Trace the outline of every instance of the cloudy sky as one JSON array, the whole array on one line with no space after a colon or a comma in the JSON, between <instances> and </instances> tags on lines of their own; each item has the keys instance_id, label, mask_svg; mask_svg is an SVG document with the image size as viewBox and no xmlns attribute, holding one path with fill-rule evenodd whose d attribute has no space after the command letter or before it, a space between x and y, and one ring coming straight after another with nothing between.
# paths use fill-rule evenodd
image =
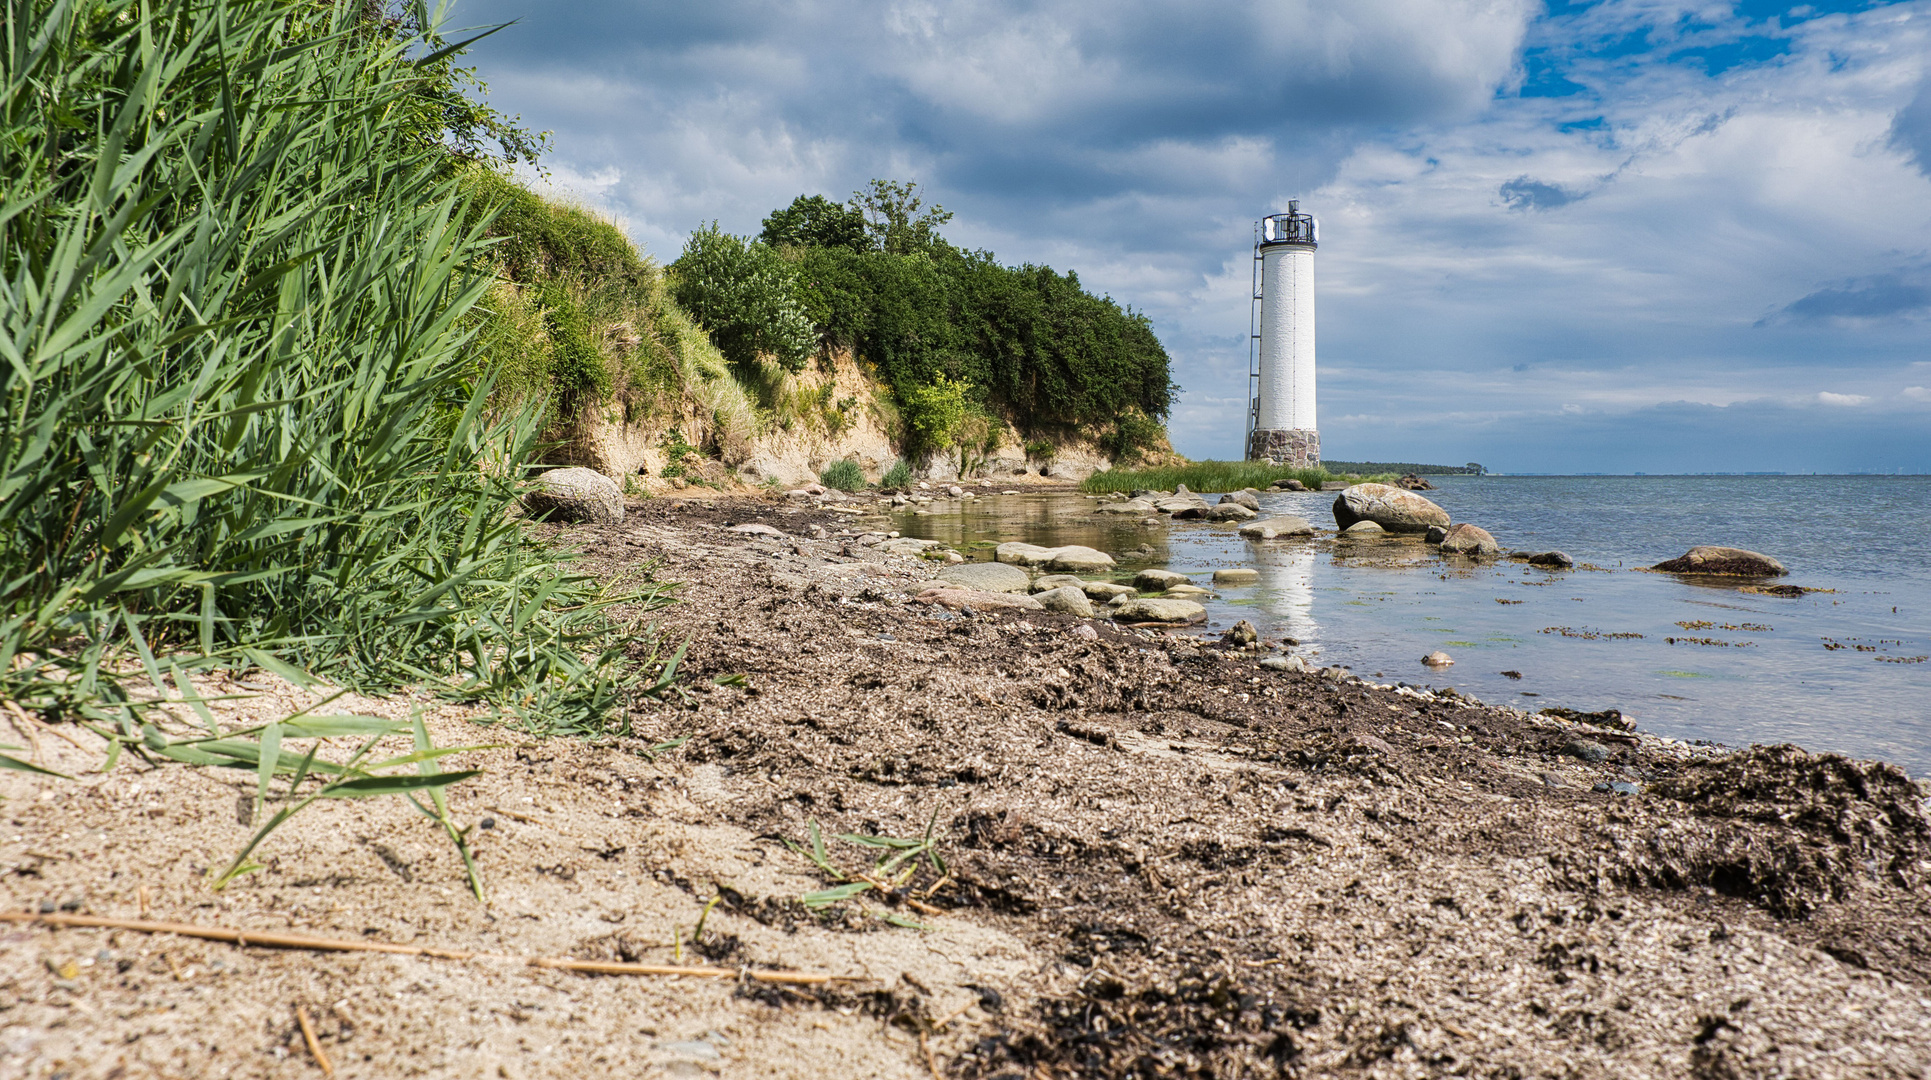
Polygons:
<instances>
[{"instance_id":1,"label":"cloudy sky","mask_svg":"<svg viewBox=\"0 0 1931 1080\"><path fill-rule=\"evenodd\" d=\"M1329 458L1482 463L1497 471L1931 471L1931 1L1785 3L1768 0L1272 0L1210 4L1146 0L795 0L574 0L457 0L458 25L519 21L475 52L494 104L553 134L552 182L618 216L644 248L667 262L701 221L755 233L763 216L802 192L844 197L873 176L915 180L956 215L947 237L1013 262L1046 262L1152 317L1185 391L1170 424L1177 448L1193 457L1238 457L1245 397L1252 222L1296 197L1322 220L1318 275L1321 430Z\"/></svg>"}]
</instances>

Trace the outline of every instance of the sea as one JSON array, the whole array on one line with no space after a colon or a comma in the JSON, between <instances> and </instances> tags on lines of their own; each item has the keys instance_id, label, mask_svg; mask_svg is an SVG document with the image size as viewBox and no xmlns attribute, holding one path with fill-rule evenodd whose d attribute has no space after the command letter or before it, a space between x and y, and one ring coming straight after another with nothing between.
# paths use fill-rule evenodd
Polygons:
<instances>
[{"instance_id":1,"label":"sea","mask_svg":"<svg viewBox=\"0 0 1931 1080\"><path fill-rule=\"evenodd\" d=\"M1092 498L1069 492L988 493L923 516L905 510L894 517L901 533L956 544L974 558L988 558L995 543L1084 544L1112 553L1125 573L1151 566L1187 573L1210 587L1208 635L1249 619L1265 637L1300 642L1290 650L1380 681L1454 688L1487 702L1526 708L1616 709L1655 734L1732 746L1782 742L1896 763L1920 778L1931 775L1931 539L1916 532L1931 507L1931 476L1431 476L1438 490L1423 493L1460 521L1487 528L1506 551L1562 550L1578 568L1551 572L1512 561L1444 560L1418 539L1244 541L1231 525L1094 515ZM1776 556L1791 573L1775 582L1817 590L1792 599L1745 590L1739 582L1686 578L1642 569L1701 544L1740 547ZM1333 492L1261 495L1262 515L1295 514L1331 531ZM1260 582L1241 588L1211 586L1212 570L1252 566ZM1420 659L1439 650L1451 655L1453 667L1429 669Z\"/></svg>"}]
</instances>

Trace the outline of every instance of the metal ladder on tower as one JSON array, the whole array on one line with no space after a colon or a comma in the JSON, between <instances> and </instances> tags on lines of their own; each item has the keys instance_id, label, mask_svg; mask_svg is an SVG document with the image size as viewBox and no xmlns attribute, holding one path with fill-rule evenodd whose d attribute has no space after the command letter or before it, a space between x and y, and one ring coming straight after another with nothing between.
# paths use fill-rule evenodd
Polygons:
<instances>
[{"instance_id":1,"label":"metal ladder on tower","mask_svg":"<svg viewBox=\"0 0 1931 1080\"><path fill-rule=\"evenodd\" d=\"M1262 298L1264 265L1260 247L1260 223L1254 225L1253 263L1251 271L1250 329L1249 342L1249 395L1242 452L1244 460L1253 456L1253 438L1258 421L1260 375L1258 350L1260 305Z\"/></svg>"}]
</instances>

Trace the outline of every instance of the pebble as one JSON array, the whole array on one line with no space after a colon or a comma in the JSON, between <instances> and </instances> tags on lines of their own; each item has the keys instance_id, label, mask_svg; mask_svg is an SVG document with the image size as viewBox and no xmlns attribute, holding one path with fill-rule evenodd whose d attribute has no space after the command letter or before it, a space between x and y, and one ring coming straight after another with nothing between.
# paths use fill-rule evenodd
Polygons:
<instances>
[{"instance_id":1,"label":"pebble","mask_svg":"<svg viewBox=\"0 0 1931 1080\"><path fill-rule=\"evenodd\" d=\"M1077 638L1090 641L1098 639L1099 635L1096 629L1089 624L1082 623L1075 626L1071 631L1071 635Z\"/></svg>"},{"instance_id":2,"label":"pebble","mask_svg":"<svg viewBox=\"0 0 1931 1080\"><path fill-rule=\"evenodd\" d=\"M1251 585L1257 583L1260 575L1256 569L1248 568L1222 568L1214 571L1212 578L1216 584L1235 586Z\"/></svg>"},{"instance_id":3,"label":"pebble","mask_svg":"<svg viewBox=\"0 0 1931 1080\"><path fill-rule=\"evenodd\" d=\"M771 526L760 523L748 523L729 526L727 531L743 534L776 537L781 537L786 534Z\"/></svg>"},{"instance_id":4,"label":"pebble","mask_svg":"<svg viewBox=\"0 0 1931 1080\"><path fill-rule=\"evenodd\" d=\"M1562 752L1568 755L1590 763L1600 763L1609 757L1610 751L1601 744L1586 739L1575 739L1564 745Z\"/></svg>"},{"instance_id":5,"label":"pebble","mask_svg":"<svg viewBox=\"0 0 1931 1080\"><path fill-rule=\"evenodd\" d=\"M1258 630L1250 621L1244 619L1239 621L1222 635L1222 642L1238 645L1250 645L1258 641Z\"/></svg>"}]
</instances>

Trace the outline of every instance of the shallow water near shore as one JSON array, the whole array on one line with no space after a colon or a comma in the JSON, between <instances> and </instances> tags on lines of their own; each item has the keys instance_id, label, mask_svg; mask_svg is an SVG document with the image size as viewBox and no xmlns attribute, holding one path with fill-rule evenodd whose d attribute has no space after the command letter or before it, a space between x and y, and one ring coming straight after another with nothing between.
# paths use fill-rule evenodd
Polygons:
<instances>
[{"instance_id":1,"label":"shallow water near shore","mask_svg":"<svg viewBox=\"0 0 1931 1080\"><path fill-rule=\"evenodd\" d=\"M1621 710L1650 732L1735 745L1784 742L1896 762L1917 775L1931 775L1931 565L1914 528L1931 502L1931 477L1443 477L1427 495L1459 520L1488 528L1505 550L1564 550L1580 564L1574 571L1547 572L1511 561L1444 560L1418 539L1244 541L1231 525L1093 514L1097 501L1067 491L985 496L926 515L894 514L900 532L957 545L1018 540L1047 545L1080 543L1113 553L1124 572L1153 565L1191 574L1204 586L1215 568L1249 566L1261 572L1257 586L1218 589L1205 600L1212 634L1246 617L1268 638L1298 638L1297 653L1368 676L1458 689L1492 703ZM1734 584L1633 570L1680 554L1697 543L1743 547L1774 555L1792 571L1779 582L1830 590L1793 599L1743 592ZM1333 493L1264 494L1262 515L1297 514L1331 531ZM1439 672L1422 666L1420 657L1439 648L1457 661Z\"/></svg>"}]
</instances>

